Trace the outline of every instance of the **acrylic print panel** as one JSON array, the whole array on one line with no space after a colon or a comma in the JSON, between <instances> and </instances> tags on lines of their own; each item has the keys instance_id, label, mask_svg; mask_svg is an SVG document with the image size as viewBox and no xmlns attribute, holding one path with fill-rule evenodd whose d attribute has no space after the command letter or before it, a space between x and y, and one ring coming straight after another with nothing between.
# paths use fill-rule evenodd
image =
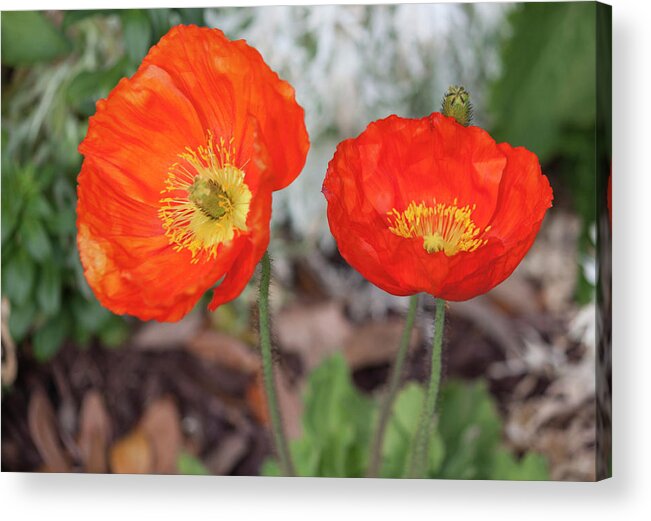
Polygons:
<instances>
[{"instance_id":1,"label":"acrylic print panel","mask_svg":"<svg viewBox=\"0 0 651 521\"><path fill-rule=\"evenodd\" d=\"M588 481L610 477L611 262L611 10L606 4L571 3L437 4L2 12L2 471Z\"/></svg>"}]
</instances>

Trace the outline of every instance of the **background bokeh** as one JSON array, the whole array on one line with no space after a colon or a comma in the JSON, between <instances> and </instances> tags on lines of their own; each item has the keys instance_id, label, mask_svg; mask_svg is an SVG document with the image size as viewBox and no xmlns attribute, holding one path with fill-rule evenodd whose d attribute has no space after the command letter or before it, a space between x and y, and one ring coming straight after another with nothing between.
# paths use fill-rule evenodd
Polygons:
<instances>
[{"instance_id":1,"label":"background bokeh","mask_svg":"<svg viewBox=\"0 0 651 521\"><path fill-rule=\"evenodd\" d=\"M535 151L554 188L555 200L532 251L511 278L487 296L450 306L444 366L451 383L443 395L443 410L464 410L460 403L487 404L458 414L457 426L444 425L441 434L442 455L432 475L447 477L594 479L595 249L597 240L595 168L610 152L596 153L596 6L587 2L563 4L467 4L20 12L2 12L2 470L126 471L248 474L274 471L272 462L263 463L270 452L255 353L255 280L239 299L209 316L203 303L180 324L161 325L113 315L98 304L84 280L75 243L76 178L82 160L77 151L97 99L105 97L122 76L131 76L150 47L175 23L193 23L221 28L231 39L244 38L261 52L268 64L295 87L298 101L304 108L312 145L304 172L288 189L275 194L271 251L274 261L273 304L283 400L290 432L298 440L309 472L321 475L357 475L372 394L382 388L407 302L370 286L339 257L325 218L325 201L319 189L337 143L362 131L368 122L392 113L419 118L439 109L441 97L450 84L463 84L471 93L476 123L497 139ZM417 383L426 373L416 348L429 342L432 301L425 299L407 377ZM324 397L336 404L362 404L342 416L323 416ZM454 448L449 446L476 424L489 437ZM405 411L419 399L416 387L407 387L403 399ZM321 432L330 432L334 441L324 442ZM161 441L155 432L171 433ZM350 465L334 464L342 456Z\"/></svg>"}]
</instances>

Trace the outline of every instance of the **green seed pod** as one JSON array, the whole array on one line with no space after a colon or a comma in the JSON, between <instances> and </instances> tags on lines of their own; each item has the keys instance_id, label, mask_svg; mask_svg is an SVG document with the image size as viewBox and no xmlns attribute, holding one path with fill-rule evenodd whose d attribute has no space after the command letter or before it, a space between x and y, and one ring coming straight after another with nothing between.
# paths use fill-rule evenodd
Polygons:
<instances>
[{"instance_id":1,"label":"green seed pod","mask_svg":"<svg viewBox=\"0 0 651 521\"><path fill-rule=\"evenodd\" d=\"M451 86L444 95L442 103L441 113L447 116L454 117L458 123L464 126L468 126L472 119L472 105L470 102L470 95L463 86Z\"/></svg>"}]
</instances>

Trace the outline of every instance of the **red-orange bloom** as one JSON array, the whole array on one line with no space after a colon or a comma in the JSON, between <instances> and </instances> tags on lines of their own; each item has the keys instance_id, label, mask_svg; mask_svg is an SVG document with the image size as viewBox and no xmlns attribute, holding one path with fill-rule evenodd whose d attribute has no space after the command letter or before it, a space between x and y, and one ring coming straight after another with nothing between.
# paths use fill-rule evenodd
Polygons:
<instances>
[{"instance_id":1,"label":"red-orange bloom","mask_svg":"<svg viewBox=\"0 0 651 521\"><path fill-rule=\"evenodd\" d=\"M78 182L78 246L86 278L100 302L116 313L127 313L145 319L176 321L186 314L206 291L222 280L215 289L210 309L239 296L268 245L272 191L286 187L302 170L309 145L302 108L296 103L293 88L267 66L258 52L243 41L229 41L220 30L178 25L150 51L133 77L121 80L107 98L98 102L96 113L90 120L87 136L78 149L85 156Z\"/></svg>"},{"instance_id":2,"label":"red-orange bloom","mask_svg":"<svg viewBox=\"0 0 651 521\"><path fill-rule=\"evenodd\" d=\"M329 165L323 188L328 204L328 221L342 256L367 279L387 292L397 295L409 295L424 291L445 300L465 300L486 292L508 277L532 245L547 209L551 206L552 191L535 155L524 149L496 143L483 129L461 126L452 118L436 113L421 119L407 119L394 116L371 123L360 136L340 143Z\"/></svg>"}]
</instances>

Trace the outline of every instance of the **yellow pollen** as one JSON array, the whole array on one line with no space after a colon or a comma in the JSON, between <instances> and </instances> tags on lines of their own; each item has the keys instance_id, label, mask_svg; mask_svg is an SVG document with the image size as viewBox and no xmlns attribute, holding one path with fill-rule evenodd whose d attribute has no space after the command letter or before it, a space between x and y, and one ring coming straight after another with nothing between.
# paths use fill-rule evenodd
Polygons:
<instances>
[{"instance_id":1,"label":"yellow pollen","mask_svg":"<svg viewBox=\"0 0 651 521\"><path fill-rule=\"evenodd\" d=\"M459 252L471 252L486 244L487 240L480 237L491 228L489 226L482 230L476 226L471 218L472 212L476 209L476 205L459 207L456 198L452 205L434 202L433 206L428 206L423 202L419 204L412 201L404 211L400 212L394 208L388 212L389 230L396 235L405 238L423 238L423 248L429 253L442 252L451 257Z\"/></svg>"},{"instance_id":2,"label":"yellow pollen","mask_svg":"<svg viewBox=\"0 0 651 521\"><path fill-rule=\"evenodd\" d=\"M252 195L245 181L245 172L233 164L235 153L231 140L227 143L222 137L217 144L209 130L206 146L199 146L196 151L189 148L183 153L179 154L180 161L170 167L160 201L161 207L158 212L166 235L177 252L187 248L192 254L192 263L216 257L220 245L231 240L238 234L247 230L246 221L248 214Z\"/></svg>"}]
</instances>

